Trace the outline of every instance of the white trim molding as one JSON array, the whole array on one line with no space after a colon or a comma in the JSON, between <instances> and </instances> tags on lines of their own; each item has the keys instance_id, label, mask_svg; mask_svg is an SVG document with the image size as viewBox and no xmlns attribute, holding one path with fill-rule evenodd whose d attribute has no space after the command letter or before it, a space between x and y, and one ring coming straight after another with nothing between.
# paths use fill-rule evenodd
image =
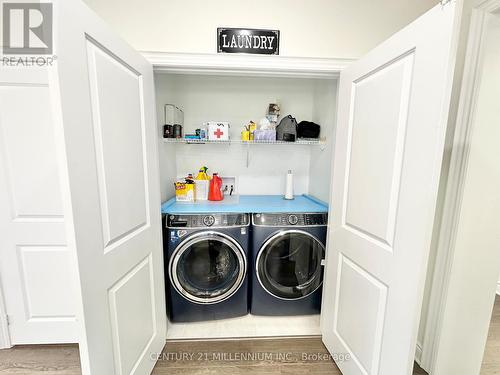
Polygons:
<instances>
[{"instance_id":1,"label":"white trim molding","mask_svg":"<svg viewBox=\"0 0 500 375\"><path fill-rule=\"evenodd\" d=\"M422 356L422 344L418 341L417 340L415 355L415 361L421 368L422 366L421 360Z\"/></svg>"},{"instance_id":2,"label":"white trim molding","mask_svg":"<svg viewBox=\"0 0 500 375\"><path fill-rule=\"evenodd\" d=\"M500 281L498 281L496 290L496 294L499 295L500 295Z\"/></svg>"},{"instance_id":3,"label":"white trim molding","mask_svg":"<svg viewBox=\"0 0 500 375\"><path fill-rule=\"evenodd\" d=\"M9 328L8 329L9 324L6 307L3 296L2 286L0 283L0 349L3 349L12 347L10 339Z\"/></svg>"},{"instance_id":4,"label":"white trim molding","mask_svg":"<svg viewBox=\"0 0 500 375\"><path fill-rule=\"evenodd\" d=\"M437 353L437 347L441 332L446 299L453 262L455 245L460 211L462 204L464 184L467 171L475 110L479 89L479 78L481 73L487 17L491 13L500 8L500 0L486 0L473 9L471 18L466 50L464 71L462 77L455 129L452 147L452 151L445 191L445 197L438 237L436 261L433 275L428 314L421 350L421 368L432 372L435 364Z\"/></svg>"},{"instance_id":5,"label":"white trim molding","mask_svg":"<svg viewBox=\"0 0 500 375\"><path fill-rule=\"evenodd\" d=\"M206 74L239 75L278 76L338 79L339 73L354 60L350 59L304 58L280 56L237 54L196 54L184 53L150 52L143 51L142 55L152 64L155 72L162 72L186 74Z\"/></svg>"}]
</instances>

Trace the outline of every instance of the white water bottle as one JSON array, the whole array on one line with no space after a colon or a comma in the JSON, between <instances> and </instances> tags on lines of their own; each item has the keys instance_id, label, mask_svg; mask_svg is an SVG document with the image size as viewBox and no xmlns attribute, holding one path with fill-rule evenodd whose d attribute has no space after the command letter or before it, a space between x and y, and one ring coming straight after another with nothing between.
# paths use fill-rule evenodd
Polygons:
<instances>
[{"instance_id":1,"label":"white water bottle","mask_svg":"<svg viewBox=\"0 0 500 375\"><path fill-rule=\"evenodd\" d=\"M286 176L286 182L285 193L285 197L283 198L290 200L294 199L293 190L293 177L292 170L288 170L288 172Z\"/></svg>"}]
</instances>

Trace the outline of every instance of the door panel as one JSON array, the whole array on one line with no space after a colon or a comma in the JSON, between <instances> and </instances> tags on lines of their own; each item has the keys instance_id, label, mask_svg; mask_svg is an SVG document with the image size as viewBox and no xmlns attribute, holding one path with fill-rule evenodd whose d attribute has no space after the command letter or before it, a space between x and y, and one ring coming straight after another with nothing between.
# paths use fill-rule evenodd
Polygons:
<instances>
[{"instance_id":1,"label":"door panel","mask_svg":"<svg viewBox=\"0 0 500 375\"><path fill-rule=\"evenodd\" d=\"M381 342L386 306L388 288L378 279L357 265L346 256L341 253L340 258L336 293L337 297L335 317L333 329L338 338L350 353L356 353L352 360L359 363L359 366L369 370L369 373L376 373L380 357ZM358 292L352 295L353 290Z\"/></svg>"},{"instance_id":2,"label":"door panel","mask_svg":"<svg viewBox=\"0 0 500 375\"><path fill-rule=\"evenodd\" d=\"M348 181L346 190L347 200L345 207L345 225L383 243L388 247L392 247L395 225L395 219L399 188L409 101L413 70L414 52L409 53L353 82L351 123L349 127L350 137L350 159L347 171Z\"/></svg>"},{"instance_id":3,"label":"door panel","mask_svg":"<svg viewBox=\"0 0 500 375\"><path fill-rule=\"evenodd\" d=\"M0 276L0 284L3 290L6 311L9 317L10 344L31 344L77 342L76 302L73 259L66 245L65 224L56 151L55 131L51 109L51 98L47 71L40 67L4 69L0 71Z\"/></svg>"},{"instance_id":4,"label":"door panel","mask_svg":"<svg viewBox=\"0 0 500 375\"><path fill-rule=\"evenodd\" d=\"M105 250L116 241L139 230L147 225L148 205L146 196L145 173L146 155L143 147L145 127L143 113L142 77L140 73L88 39L89 79L90 84L97 166L103 223ZM121 88L118 92L117 87Z\"/></svg>"},{"instance_id":5,"label":"door panel","mask_svg":"<svg viewBox=\"0 0 500 375\"><path fill-rule=\"evenodd\" d=\"M411 374L428 256L431 238L453 71L455 41L453 37L455 6L453 2L434 8L343 71L340 77L338 119L335 140L330 218L322 311L323 341L331 353L349 353L350 360L337 363L344 375L396 375Z\"/></svg>"},{"instance_id":6,"label":"door panel","mask_svg":"<svg viewBox=\"0 0 500 375\"><path fill-rule=\"evenodd\" d=\"M134 373L134 368L137 359L144 355L143 351L149 347L156 334L155 309L155 303L153 295L154 288L152 257L148 256L129 272L113 286L109 289L109 298L111 321L113 336L113 348L115 356L115 365L119 373L126 374ZM140 322L140 325L130 324L130 322Z\"/></svg>"},{"instance_id":7,"label":"door panel","mask_svg":"<svg viewBox=\"0 0 500 375\"><path fill-rule=\"evenodd\" d=\"M0 92L2 108L2 121L0 125L2 129L2 147L4 151L4 164L9 193L11 197L11 209L14 220L44 218L63 219L63 213L60 193L53 127L51 123L50 108L50 93L47 82L38 84L29 82L3 82ZM20 116L20 111L24 107L31 108ZM33 194L33 188L37 188L37 194Z\"/></svg>"},{"instance_id":8,"label":"door panel","mask_svg":"<svg viewBox=\"0 0 500 375\"><path fill-rule=\"evenodd\" d=\"M69 230L69 245L76 249L82 305L82 336L80 346L83 374L149 374L155 364L153 357L164 348L166 333L166 321L161 223L157 133L152 66L138 53L113 34L104 23L81 2L76 0L65 0L56 2L54 27L58 60L54 78L60 103L59 112L60 155L64 161L67 185L64 186L65 210L72 221Z\"/></svg>"},{"instance_id":9,"label":"door panel","mask_svg":"<svg viewBox=\"0 0 500 375\"><path fill-rule=\"evenodd\" d=\"M18 246L17 251L19 262L19 270L22 282L23 296L18 296L25 300L25 311L28 318L33 320L58 317L65 320L74 320L75 314L75 298L72 294L73 288L61 287L60 282L70 282L73 277L70 257L66 246Z\"/></svg>"}]
</instances>

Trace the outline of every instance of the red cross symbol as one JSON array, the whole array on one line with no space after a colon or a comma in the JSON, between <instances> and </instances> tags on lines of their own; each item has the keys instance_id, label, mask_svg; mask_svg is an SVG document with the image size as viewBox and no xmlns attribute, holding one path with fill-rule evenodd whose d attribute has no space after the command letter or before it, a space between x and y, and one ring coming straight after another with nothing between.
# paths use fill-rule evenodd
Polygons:
<instances>
[{"instance_id":1,"label":"red cross symbol","mask_svg":"<svg viewBox=\"0 0 500 375\"><path fill-rule=\"evenodd\" d=\"M216 135L218 139L225 133L221 131L219 127L214 133L214 135Z\"/></svg>"}]
</instances>

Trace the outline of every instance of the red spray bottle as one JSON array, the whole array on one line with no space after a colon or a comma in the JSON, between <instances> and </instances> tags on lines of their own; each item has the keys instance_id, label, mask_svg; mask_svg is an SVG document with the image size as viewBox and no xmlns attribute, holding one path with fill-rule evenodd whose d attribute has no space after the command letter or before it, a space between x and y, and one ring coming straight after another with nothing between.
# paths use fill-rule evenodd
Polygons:
<instances>
[{"instance_id":1,"label":"red spray bottle","mask_svg":"<svg viewBox=\"0 0 500 375\"><path fill-rule=\"evenodd\" d=\"M219 177L217 173L213 173L213 177L210 181L209 192L208 199L211 201L219 201L223 200L222 185L222 179Z\"/></svg>"}]
</instances>

